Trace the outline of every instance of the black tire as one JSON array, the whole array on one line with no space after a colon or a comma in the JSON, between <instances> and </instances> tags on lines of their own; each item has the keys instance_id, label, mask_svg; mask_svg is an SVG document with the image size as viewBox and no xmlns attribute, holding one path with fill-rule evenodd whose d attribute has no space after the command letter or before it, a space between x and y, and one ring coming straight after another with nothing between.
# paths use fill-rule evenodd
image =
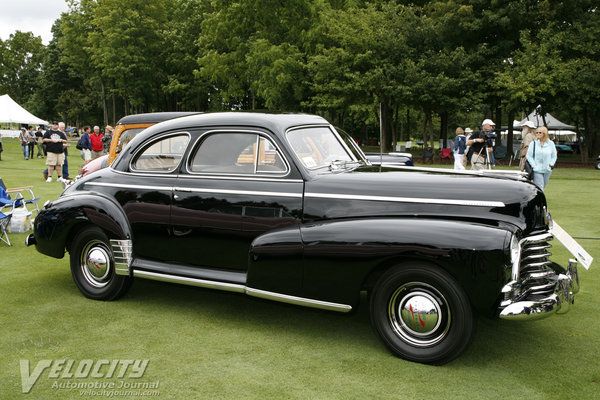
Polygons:
<instances>
[{"instance_id":1,"label":"black tire","mask_svg":"<svg viewBox=\"0 0 600 400\"><path fill-rule=\"evenodd\" d=\"M600 170L600 161L597 161L595 165L595 168L599 170Z\"/></svg>"},{"instance_id":2,"label":"black tire","mask_svg":"<svg viewBox=\"0 0 600 400\"><path fill-rule=\"evenodd\" d=\"M475 326L473 313L466 293L451 275L439 268L423 263L401 264L387 271L376 281L370 301L370 309L372 325L384 344L394 355L407 360L421 363L439 365L449 362L465 351L471 341Z\"/></svg>"},{"instance_id":3,"label":"black tire","mask_svg":"<svg viewBox=\"0 0 600 400\"><path fill-rule=\"evenodd\" d=\"M80 231L75 238L70 253L70 262L72 275L76 285L84 296L91 299L108 301L118 299L129 290L133 279L128 276L116 275L113 255L107 235L99 227L87 227Z\"/></svg>"}]
</instances>

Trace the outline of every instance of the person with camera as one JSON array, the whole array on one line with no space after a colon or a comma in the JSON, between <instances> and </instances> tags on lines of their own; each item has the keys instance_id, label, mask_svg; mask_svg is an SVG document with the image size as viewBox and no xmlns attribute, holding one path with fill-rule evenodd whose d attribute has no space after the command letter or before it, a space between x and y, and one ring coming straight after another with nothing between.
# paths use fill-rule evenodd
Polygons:
<instances>
[{"instance_id":1,"label":"person with camera","mask_svg":"<svg viewBox=\"0 0 600 400\"><path fill-rule=\"evenodd\" d=\"M555 145L549 138L548 130L545 126L541 126L535 129L536 140L529 145L526 157L533 170L533 183L543 191L548 182L553 169L557 160L557 151Z\"/></svg>"},{"instance_id":2,"label":"person with camera","mask_svg":"<svg viewBox=\"0 0 600 400\"><path fill-rule=\"evenodd\" d=\"M473 152L471 159L472 170L481 170L485 169L485 166L488 159L488 153L493 151L493 140L495 136L493 132L493 128L496 124L490 119L485 119L482 123L482 130L474 132L471 137L467 140L466 145L471 147Z\"/></svg>"}]
</instances>

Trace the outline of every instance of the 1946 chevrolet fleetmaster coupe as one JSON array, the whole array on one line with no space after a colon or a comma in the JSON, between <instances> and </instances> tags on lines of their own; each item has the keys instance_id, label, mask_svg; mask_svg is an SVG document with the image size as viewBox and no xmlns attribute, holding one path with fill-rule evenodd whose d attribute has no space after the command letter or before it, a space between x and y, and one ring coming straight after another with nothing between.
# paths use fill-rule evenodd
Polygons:
<instances>
[{"instance_id":1,"label":"1946 chevrolet fleetmaster coupe","mask_svg":"<svg viewBox=\"0 0 600 400\"><path fill-rule=\"evenodd\" d=\"M138 134L109 167L88 175L68 187L58 199L45 205L35 220L35 232L26 239L41 253L61 259L69 251L71 271L77 287L89 299L114 300L126 293L135 277L243 293L256 297L347 313L358 306L361 291L367 291L373 328L387 348L395 355L418 363L443 364L455 358L467 348L474 332L474 312L509 319L533 319L567 311L579 286L576 261L565 268L550 260L551 222L543 192L518 173L509 174L372 166L351 138L339 132L322 117L293 114L218 113L187 116L159 123Z\"/></svg>"}]
</instances>

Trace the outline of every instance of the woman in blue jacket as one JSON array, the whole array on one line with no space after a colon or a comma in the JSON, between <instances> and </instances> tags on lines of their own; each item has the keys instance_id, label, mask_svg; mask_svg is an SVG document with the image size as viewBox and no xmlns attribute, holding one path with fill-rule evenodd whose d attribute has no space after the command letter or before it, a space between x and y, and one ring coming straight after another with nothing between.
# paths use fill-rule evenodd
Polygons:
<instances>
[{"instance_id":1,"label":"woman in blue jacket","mask_svg":"<svg viewBox=\"0 0 600 400\"><path fill-rule=\"evenodd\" d=\"M529 146L526 157L533 170L533 182L543 190L547 184L557 159L557 151L553 141L549 140L548 130L546 127L542 126L537 128L535 132L536 136L536 140Z\"/></svg>"}]
</instances>

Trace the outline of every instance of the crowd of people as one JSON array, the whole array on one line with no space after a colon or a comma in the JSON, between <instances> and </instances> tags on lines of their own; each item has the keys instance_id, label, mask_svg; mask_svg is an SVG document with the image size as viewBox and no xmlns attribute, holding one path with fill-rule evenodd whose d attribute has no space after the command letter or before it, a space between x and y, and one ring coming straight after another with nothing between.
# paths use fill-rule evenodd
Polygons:
<instances>
[{"instance_id":1,"label":"crowd of people","mask_svg":"<svg viewBox=\"0 0 600 400\"><path fill-rule=\"evenodd\" d=\"M50 128L44 131L44 125L38 126L36 131L33 127L27 128L23 126L20 130L19 141L20 139L24 160L33 159L36 152L35 158L44 158L47 169L43 171L46 182L52 182L54 172L56 169L57 181L65 183L69 181L68 160L68 149L70 145L67 136L65 123L61 122L53 121ZM100 131L100 126L93 126L93 133L90 133L90 126L83 127L81 136L77 144L77 149L81 151L81 156L84 165L91 160L99 157L108 152L112 135L113 128L108 124L102 134Z\"/></svg>"},{"instance_id":2,"label":"crowd of people","mask_svg":"<svg viewBox=\"0 0 600 400\"><path fill-rule=\"evenodd\" d=\"M51 182L55 169L57 173L57 181L66 182L69 178L67 157L69 144L67 140L64 123L53 121L50 129L43 132L44 126L39 126L35 132L33 127L21 128L19 139L21 143L23 155L26 160L34 157L34 153L37 148L36 158L45 158L47 169L43 172L47 182ZM538 127L531 121L526 121L523 125L521 134L522 140L518 154L521 171L530 171L533 182L543 190L547 184L557 159L557 153L555 145L549 137L548 130L545 126ZM493 133L495 124L491 119L484 119L480 130L475 132L468 127L464 129L460 126L456 130L453 152L454 158L454 170L465 170L470 162L472 170L484 170L488 164L494 166L494 151L495 137ZM101 156L109 151L113 128L109 124L105 128L104 133L100 133L100 127L96 125L90 133L90 126L84 126L77 147L81 152L81 157L85 164L90 161ZM0 156L2 152L2 143L0 138Z\"/></svg>"},{"instance_id":3,"label":"crowd of people","mask_svg":"<svg viewBox=\"0 0 600 400\"><path fill-rule=\"evenodd\" d=\"M526 121L522 127L522 141L518 152L520 171L531 171L533 181L542 191L547 184L557 159L557 151L553 142L549 137L548 130L545 126L538 127L531 121ZM457 127L453 150L454 158L454 169L464 170L470 161L472 170L483 170L488 165L494 166L494 153L495 137L493 133L495 124L491 119L484 119L481 125L481 130L473 132L470 128Z\"/></svg>"}]
</instances>

